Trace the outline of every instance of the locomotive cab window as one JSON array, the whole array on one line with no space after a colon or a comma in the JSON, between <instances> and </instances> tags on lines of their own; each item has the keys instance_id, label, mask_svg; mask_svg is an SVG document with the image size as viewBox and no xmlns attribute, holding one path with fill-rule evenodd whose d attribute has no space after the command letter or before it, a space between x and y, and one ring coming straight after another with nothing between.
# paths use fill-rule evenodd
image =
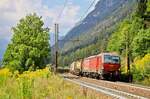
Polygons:
<instances>
[{"instance_id":1,"label":"locomotive cab window","mask_svg":"<svg viewBox=\"0 0 150 99\"><path fill-rule=\"evenodd\" d=\"M120 63L120 58L117 56L105 55L104 56L104 63Z\"/></svg>"},{"instance_id":2,"label":"locomotive cab window","mask_svg":"<svg viewBox=\"0 0 150 99\"><path fill-rule=\"evenodd\" d=\"M120 63L120 58L117 56L112 56L112 63Z\"/></svg>"},{"instance_id":3,"label":"locomotive cab window","mask_svg":"<svg viewBox=\"0 0 150 99\"><path fill-rule=\"evenodd\" d=\"M104 63L111 63L112 61L111 56L109 55L104 55Z\"/></svg>"}]
</instances>

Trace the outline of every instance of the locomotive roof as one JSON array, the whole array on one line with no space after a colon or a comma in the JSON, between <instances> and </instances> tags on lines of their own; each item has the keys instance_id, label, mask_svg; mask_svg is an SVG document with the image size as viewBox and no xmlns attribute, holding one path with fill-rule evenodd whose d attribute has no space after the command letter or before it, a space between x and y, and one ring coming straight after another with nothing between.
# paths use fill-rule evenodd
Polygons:
<instances>
[{"instance_id":1,"label":"locomotive roof","mask_svg":"<svg viewBox=\"0 0 150 99\"><path fill-rule=\"evenodd\" d=\"M116 53L99 53L101 54L91 56L86 58L87 59L92 58L103 55L111 55L118 56L118 54Z\"/></svg>"},{"instance_id":2,"label":"locomotive roof","mask_svg":"<svg viewBox=\"0 0 150 99\"><path fill-rule=\"evenodd\" d=\"M101 53L97 55L113 55L118 56L118 54L116 53Z\"/></svg>"}]
</instances>

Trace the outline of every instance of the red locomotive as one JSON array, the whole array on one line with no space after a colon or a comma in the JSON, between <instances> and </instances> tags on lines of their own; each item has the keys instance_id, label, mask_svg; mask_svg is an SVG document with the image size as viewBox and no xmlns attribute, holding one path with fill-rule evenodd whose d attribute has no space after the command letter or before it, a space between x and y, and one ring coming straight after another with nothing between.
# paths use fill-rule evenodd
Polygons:
<instances>
[{"instance_id":1,"label":"red locomotive","mask_svg":"<svg viewBox=\"0 0 150 99\"><path fill-rule=\"evenodd\" d=\"M119 78L120 73L119 70L121 65L120 64L120 58L117 54L111 53L102 53L97 55L91 56L89 57L72 63L70 67L71 74L72 73L73 73L77 75L86 76L87 76L103 79L111 79L118 80Z\"/></svg>"}]
</instances>

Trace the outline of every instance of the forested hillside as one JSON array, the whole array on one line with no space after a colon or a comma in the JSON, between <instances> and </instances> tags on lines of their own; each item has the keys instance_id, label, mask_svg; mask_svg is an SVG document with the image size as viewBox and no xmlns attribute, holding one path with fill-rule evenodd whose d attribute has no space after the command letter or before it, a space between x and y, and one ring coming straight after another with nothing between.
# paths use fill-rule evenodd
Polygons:
<instances>
[{"instance_id":1,"label":"forested hillside","mask_svg":"<svg viewBox=\"0 0 150 99\"><path fill-rule=\"evenodd\" d=\"M63 40L63 41L60 42L60 47L61 55L59 61L60 59L60 64L66 65L66 66L70 64L72 61L89 56L95 54L99 53L106 50L106 46L110 36L116 28L117 24L123 20L125 18L135 11L136 2L135 1L137 0L100 0L95 7L95 8L92 12L87 15L87 17L76 26L72 29L70 31ZM75 42L70 41L73 40L79 40Z\"/></svg>"},{"instance_id":2,"label":"forested hillside","mask_svg":"<svg viewBox=\"0 0 150 99\"><path fill-rule=\"evenodd\" d=\"M119 53L122 57L122 71L124 72L126 71L125 66L126 68L125 59L128 55L129 57L129 61L132 73L135 81L146 84L149 84L150 72L149 74L150 66L150 9L150 1L146 0L139 0L138 5L136 11L136 13L134 13L129 17L127 18L122 22L118 25L118 29L112 34L108 43L107 48L108 51L115 51Z\"/></svg>"},{"instance_id":3,"label":"forested hillside","mask_svg":"<svg viewBox=\"0 0 150 99\"><path fill-rule=\"evenodd\" d=\"M126 46L128 46L129 54L130 54L130 58L133 59L138 56L142 57L148 53L150 53L150 25L149 27L150 19L150 15L149 11L150 7L150 1L147 2L143 3L140 3L139 1L138 7L136 13L134 13L129 17L124 20L118 26L116 31L112 34L108 43L107 50L110 51L115 51L119 53L124 55L125 54Z\"/></svg>"},{"instance_id":4,"label":"forested hillside","mask_svg":"<svg viewBox=\"0 0 150 99\"><path fill-rule=\"evenodd\" d=\"M108 17L108 19L102 22L97 23L97 25L86 33L81 33L80 37L78 38L72 38L75 39L79 39L79 41L75 42L68 42L64 45L62 53L60 53L59 62L61 64L64 66L67 66L73 61L87 57L104 51L105 52L107 51L116 52L125 57L126 53L126 47L128 43L129 54L131 63L133 62L136 57L142 57L146 55L146 54L150 52L149 41L150 35L149 23L150 1L143 3L142 1L136 2L132 2L127 1L128 3L124 4L123 8L124 7L126 7L126 10L122 8L122 7L117 9L116 13L111 15L111 17ZM124 15L123 17L118 18L117 14ZM132 11L130 12L126 12L126 15L124 11ZM125 65L124 62L123 60L123 64ZM134 9L131 8L133 7Z\"/></svg>"},{"instance_id":5,"label":"forested hillside","mask_svg":"<svg viewBox=\"0 0 150 99\"><path fill-rule=\"evenodd\" d=\"M94 42L96 41L97 43L97 40L102 38L106 38L111 34L110 31L112 31L114 28L115 23L117 23L123 19L125 17L131 13L134 8L135 0L100 0L95 7L95 9L90 13L87 16L84 20L79 23L73 28L69 31L69 32L64 38L62 42L60 42L60 48L61 48L63 53L68 52L70 52L75 49L75 50L82 47L89 45ZM73 43L69 40L73 40L75 39L79 39L79 42ZM106 30L109 29L109 31ZM105 35L102 34L104 33ZM111 28L113 29L110 29Z\"/></svg>"}]
</instances>

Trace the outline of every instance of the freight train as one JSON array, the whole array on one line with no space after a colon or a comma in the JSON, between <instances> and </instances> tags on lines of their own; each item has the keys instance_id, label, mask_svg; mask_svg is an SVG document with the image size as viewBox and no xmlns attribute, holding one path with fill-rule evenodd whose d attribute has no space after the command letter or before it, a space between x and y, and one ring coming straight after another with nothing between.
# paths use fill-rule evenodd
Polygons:
<instances>
[{"instance_id":1,"label":"freight train","mask_svg":"<svg viewBox=\"0 0 150 99\"><path fill-rule=\"evenodd\" d=\"M73 74L75 74L79 76L84 76L93 77L99 79L108 79L119 80L120 76L120 69L121 65L120 62L120 58L117 54L111 53L102 53L97 55L96 55L85 58L74 62L70 65L70 72Z\"/></svg>"}]
</instances>

